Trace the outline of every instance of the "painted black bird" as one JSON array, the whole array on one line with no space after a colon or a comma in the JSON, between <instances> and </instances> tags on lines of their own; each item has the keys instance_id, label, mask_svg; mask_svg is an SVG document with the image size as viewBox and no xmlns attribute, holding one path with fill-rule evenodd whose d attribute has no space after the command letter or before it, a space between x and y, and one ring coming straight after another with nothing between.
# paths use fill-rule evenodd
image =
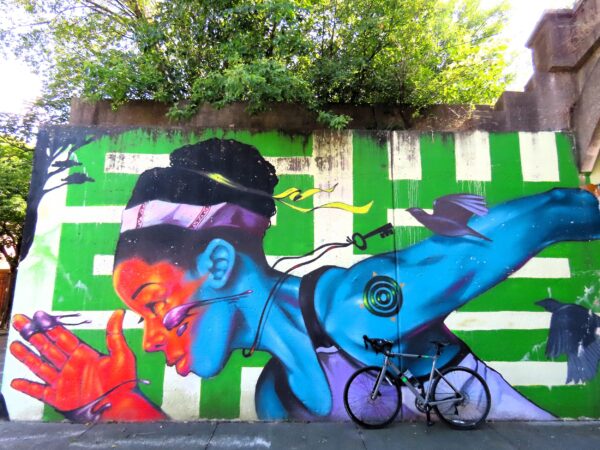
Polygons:
<instances>
[{"instance_id":1,"label":"painted black bird","mask_svg":"<svg viewBox=\"0 0 600 450\"><path fill-rule=\"evenodd\" d=\"M552 298L547 298L535 303L552 313L547 345L545 354L550 358L555 358L563 354L567 355L567 378L566 383L572 382L576 383L588 381L596 375L598 363L600 359L600 338L598 334L600 325L600 318L590 310L579 305L562 303Z\"/></svg>"},{"instance_id":2,"label":"painted black bird","mask_svg":"<svg viewBox=\"0 0 600 450\"><path fill-rule=\"evenodd\" d=\"M488 209L484 198L477 195L464 193L447 195L434 200L433 211L432 215L419 208L408 208L407 211L418 221L436 234L444 236L456 237L470 235L489 241L490 239L474 230L467 225L468 220L474 215L481 216L487 214Z\"/></svg>"}]
</instances>

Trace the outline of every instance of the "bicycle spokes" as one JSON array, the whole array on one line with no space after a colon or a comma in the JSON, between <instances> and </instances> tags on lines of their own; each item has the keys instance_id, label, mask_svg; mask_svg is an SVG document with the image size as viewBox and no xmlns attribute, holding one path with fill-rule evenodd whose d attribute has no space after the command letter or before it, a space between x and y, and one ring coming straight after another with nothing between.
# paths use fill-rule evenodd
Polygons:
<instances>
[{"instance_id":1,"label":"bicycle spokes","mask_svg":"<svg viewBox=\"0 0 600 450\"><path fill-rule=\"evenodd\" d=\"M452 425L462 428L471 428L476 426L484 420L490 408L490 394L484 380L475 372L467 368L456 367L446 370L442 376L436 380L435 384L432 388L434 392L434 399L436 403L436 410L440 417Z\"/></svg>"},{"instance_id":2,"label":"bicycle spokes","mask_svg":"<svg viewBox=\"0 0 600 450\"><path fill-rule=\"evenodd\" d=\"M385 425L392 421L399 411L401 401L400 390L386 375L380 380L382 374L380 368L367 367L356 372L349 380L344 393L344 403L348 412L352 419L361 425L370 428L377 428Z\"/></svg>"}]
</instances>

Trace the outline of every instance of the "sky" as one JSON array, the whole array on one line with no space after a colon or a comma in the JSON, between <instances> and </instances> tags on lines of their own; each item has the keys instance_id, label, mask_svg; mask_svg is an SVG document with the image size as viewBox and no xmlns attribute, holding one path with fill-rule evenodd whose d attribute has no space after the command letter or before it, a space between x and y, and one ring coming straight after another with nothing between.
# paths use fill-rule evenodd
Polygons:
<instances>
[{"instance_id":1,"label":"sky","mask_svg":"<svg viewBox=\"0 0 600 450\"><path fill-rule=\"evenodd\" d=\"M521 91L533 73L531 51L525 47L526 43L545 10L566 8L570 10L576 2L575 0L508 0L510 6L509 15L509 21L503 34L508 38L509 46L509 51L514 54L514 59L511 66L512 70L515 74L515 80L508 86L507 90L512 90ZM497 0L481 0L482 6L487 7L496 5L501 1Z\"/></svg>"},{"instance_id":2,"label":"sky","mask_svg":"<svg viewBox=\"0 0 600 450\"><path fill-rule=\"evenodd\" d=\"M509 14L509 22L504 33L509 39L509 51L515 56L511 67L516 74L515 79L507 90L522 90L532 73L531 58L531 51L525 48L525 44L545 9L568 8L573 6L575 0L509 0L511 8ZM25 111L28 105L33 102L40 92L41 84L38 78L30 72L25 64L13 59L8 59L0 63L0 112L21 113ZM500 0L481 0L482 6L486 7L496 5Z\"/></svg>"}]
</instances>

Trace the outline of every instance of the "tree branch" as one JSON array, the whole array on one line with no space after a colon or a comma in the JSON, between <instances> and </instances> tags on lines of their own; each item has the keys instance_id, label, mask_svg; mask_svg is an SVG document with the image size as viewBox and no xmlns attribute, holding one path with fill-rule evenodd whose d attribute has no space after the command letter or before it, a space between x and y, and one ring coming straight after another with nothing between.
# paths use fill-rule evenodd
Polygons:
<instances>
[{"instance_id":1,"label":"tree branch","mask_svg":"<svg viewBox=\"0 0 600 450\"><path fill-rule=\"evenodd\" d=\"M42 190L42 195L44 195L54 190L67 185L70 183L66 182L56 186L49 189L46 189Z\"/></svg>"},{"instance_id":2,"label":"tree branch","mask_svg":"<svg viewBox=\"0 0 600 450\"><path fill-rule=\"evenodd\" d=\"M110 9L91 0L82 0L82 2L88 6L88 7L96 12L106 14L123 25L126 24L118 13Z\"/></svg>"},{"instance_id":3,"label":"tree branch","mask_svg":"<svg viewBox=\"0 0 600 450\"><path fill-rule=\"evenodd\" d=\"M270 31L268 36L269 44L269 45L264 55L268 58L272 57L274 52L274 45L275 33L278 23L277 21L273 20L273 23Z\"/></svg>"},{"instance_id":4,"label":"tree branch","mask_svg":"<svg viewBox=\"0 0 600 450\"><path fill-rule=\"evenodd\" d=\"M53 176L64 171L65 170L69 169L65 167L64 168L60 168L55 170L51 172L48 172L47 176L47 180L48 179Z\"/></svg>"},{"instance_id":5,"label":"tree branch","mask_svg":"<svg viewBox=\"0 0 600 450\"><path fill-rule=\"evenodd\" d=\"M2 235L10 237L10 242L3 241L0 246L0 251L10 266L12 272L15 262L18 257L17 246L17 242L13 234L4 224L0 224L2 231ZM15 250L15 255L11 255L8 251L8 248L11 248Z\"/></svg>"},{"instance_id":6,"label":"tree branch","mask_svg":"<svg viewBox=\"0 0 600 450\"><path fill-rule=\"evenodd\" d=\"M10 264L9 260L12 259L12 256L8 254L8 253L4 245L0 245L0 252L4 257L9 264Z\"/></svg>"},{"instance_id":7,"label":"tree branch","mask_svg":"<svg viewBox=\"0 0 600 450\"><path fill-rule=\"evenodd\" d=\"M24 151L32 152L33 150L24 143L23 143L17 139L14 139L3 134L0 134L0 141L6 144L17 148Z\"/></svg>"}]
</instances>

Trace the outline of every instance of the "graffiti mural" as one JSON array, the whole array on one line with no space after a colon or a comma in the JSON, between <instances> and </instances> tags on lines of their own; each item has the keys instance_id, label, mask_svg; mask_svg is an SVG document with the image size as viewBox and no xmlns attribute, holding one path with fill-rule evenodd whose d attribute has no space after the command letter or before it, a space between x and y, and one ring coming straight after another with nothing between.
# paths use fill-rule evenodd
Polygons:
<instances>
[{"instance_id":1,"label":"graffiti mural","mask_svg":"<svg viewBox=\"0 0 600 450\"><path fill-rule=\"evenodd\" d=\"M546 355L551 358L556 358L562 355L567 355L567 365L568 369L566 383L573 382L585 382L594 378L597 373L600 356L600 338L598 332L600 325L600 317L588 309L576 304L562 303L551 298L547 298L536 303L552 313Z\"/></svg>"},{"instance_id":2,"label":"graffiti mural","mask_svg":"<svg viewBox=\"0 0 600 450\"><path fill-rule=\"evenodd\" d=\"M549 420L559 417L600 416L593 394L598 386L598 262L592 257L600 237L600 210L596 186L580 188L567 136L552 133L424 135L395 132L383 135L354 132L325 132L306 137L208 130L200 134L134 130L99 134L78 146L77 159L94 183L56 187L41 200L35 236L18 285L3 392L12 418L67 419L78 422L218 418L277 420L347 420L341 396L348 377L361 366L380 363L380 356L364 348L362 335L394 340L397 350L430 354L433 340L448 341L439 363L471 367L487 380L493 398L489 419ZM424 418L405 391L402 419ZM400 361L417 376L429 375L429 366L421 360ZM515 163L522 165L518 180L515 174Z\"/></svg>"}]
</instances>

